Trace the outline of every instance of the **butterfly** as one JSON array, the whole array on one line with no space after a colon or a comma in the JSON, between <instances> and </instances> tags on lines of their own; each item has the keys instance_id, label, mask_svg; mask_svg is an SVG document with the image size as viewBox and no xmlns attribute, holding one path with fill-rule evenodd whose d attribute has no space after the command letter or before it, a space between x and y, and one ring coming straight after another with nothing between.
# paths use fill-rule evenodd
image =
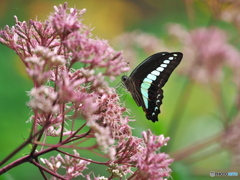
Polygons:
<instances>
[{"instance_id":1,"label":"butterfly","mask_svg":"<svg viewBox=\"0 0 240 180\"><path fill-rule=\"evenodd\" d=\"M165 52L160 52L155 54L154 54L146 59L135 68L132 72L129 77L125 75L121 78L123 83L125 87L131 94L137 105L141 106L146 115L146 118L154 122L158 121L158 115L160 112L160 106L162 103L163 96L163 92L162 87L164 86L174 69L178 66L182 59L183 55L181 52L171 52L173 53Z\"/></svg>"}]
</instances>

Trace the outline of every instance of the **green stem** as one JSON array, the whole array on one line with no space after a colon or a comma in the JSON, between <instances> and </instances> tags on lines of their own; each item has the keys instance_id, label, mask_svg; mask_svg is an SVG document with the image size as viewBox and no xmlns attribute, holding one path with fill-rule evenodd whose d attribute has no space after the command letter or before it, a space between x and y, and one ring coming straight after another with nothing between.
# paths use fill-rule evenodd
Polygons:
<instances>
[{"instance_id":1,"label":"green stem","mask_svg":"<svg viewBox=\"0 0 240 180\"><path fill-rule=\"evenodd\" d=\"M186 107L187 105L192 92L193 85L190 80L187 79L182 88L180 94L179 98L176 100L177 102L173 112L174 112L171 119L170 120L168 131L166 132L166 136L172 137L170 138L172 139L168 144L168 146L166 146L167 150L170 150L172 146L173 142L173 139L175 139L176 133L178 128L181 121L181 119L186 109Z\"/></svg>"},{"instance_id":2,"label":"green stem","mask_svg":"<svg viewBox=\"0 0 240 180\"><path fill-rule=\"evenodd\" d=\"M169 155L173 158L174 158L174 161L180 161L186 158L188 158L195 153L198 152L203 149L207 147L208 147L214 143L219 142L223 135L223 132L220 133L216 135L211 138L209 138L205 141L199 142L195 144L182 149L175 152Z\"/></svg>"}]
</instances>

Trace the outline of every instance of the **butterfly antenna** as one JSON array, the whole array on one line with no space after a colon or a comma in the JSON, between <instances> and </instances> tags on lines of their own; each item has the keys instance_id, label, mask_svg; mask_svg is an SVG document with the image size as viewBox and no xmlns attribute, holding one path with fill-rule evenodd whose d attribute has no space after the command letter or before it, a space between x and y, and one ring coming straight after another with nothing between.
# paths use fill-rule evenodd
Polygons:
<instances>
[{"instance_id":1,"label":"butterfly antenna","mask_svg":"<svg viewBox=\"0 0 240 180\"><path fill-rule=\"evenodd\" d=\"M129 91L127 91L125 86L122 81L120 82L114 87L116 90L116 92L119 96L121 100L121 102L124 102L126 97L126 93Z\"/></svg>"},{"instance_id":2,"label":"butterfly antenna","mask_svg":"<svg viewBox=\"0 0 240 180\"><path fill-rule=\"evenodd\" d=\"M127 94L124 94L122 100L122 102L124 102L127 96Z\"/></svg>"},{"instance_id":3,"label":"butterfly antenna","mask_svg":"<svg viewBox=\"0 0 240 180\"><path fill-rule=\"evenodd\" d=\"M118 94L119 94L119 93L122 89L126 89L126 88L123 82L121 81L113 88L115 88ZM123 74L126 75L126 73ZM129 64L129 63L128 62L128 64ZM124 92L125 92L125 91L124 90Z\"/></svg>"},{"instance_id":4,"label":"butterfly antenna","mask_svg":"<svg viewBox=\"0 0 240 180\"><path fill-rule=\"evenodd\" d=\"M114 88L116 89L116 91L118 95L121 91L122 86L122 82L120 82L116 85L115 86Z\"/></svg>"}]
</instances>

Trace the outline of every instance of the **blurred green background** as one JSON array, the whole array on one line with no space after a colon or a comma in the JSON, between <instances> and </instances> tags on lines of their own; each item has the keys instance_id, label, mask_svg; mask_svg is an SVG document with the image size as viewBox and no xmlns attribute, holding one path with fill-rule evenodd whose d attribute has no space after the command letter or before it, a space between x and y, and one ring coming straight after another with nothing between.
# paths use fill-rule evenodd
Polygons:
<instances>
[{"instance_id":1,"label":"blurred green background","mask_svg":"<svg viewBox=\"0 0 240 180\"><path fill-rule=\"evenodd\" d=\"M95 0L72 0L68 2L68 7L87 8L83 23L94 28L93 34L108 40L118 50L128 51L125 48L121 49L121 44L117 44L116 37L124 33L139 30L146 33L150 33L161 39L167 40L167 35L166 24L171 22L181 24L189 28L203 27L207 27L216 23L213 19L212 15L204 0L189 1L173 0L169 1L163 0L103 0L99 1ZM199 83L193 84L190 95L184 94L188 99L183 112L181 116L175 111L181 111L178 101L184 93L182 90L186 85L189 79L179 74L177 69L172 75L169 81L164 88L164 96L162 108L162 112L159 116L160 122L154 123L146 120L145 115L128 94L124 100L127 108L131 110L131 114L137 121L131 123L134 135L141 137L141 132L150 128L156 134L163 134L171 137L168 147L162 149L168 153L173 153L199 142L203 142L211 138L223 129L223 125L219 118L220 111L213 100L213 93L209 88ZM13 51L0 44L0 135L0 160L5 157L27 138L30 130L30 124L26 122L30 115L30 111L26 104L28 100L27 93L32 87L32 82L30 81L20 60ZM209 175L210 171L222 172L230 171L231 155L228 151L224 150L220 151L221 148L218 143L206 144L206 148L193 155L193 160L184 160L175 161L171 167L173 170L172 178L175 180L212 179ZM53 10L53 6L66 2L61 0L56 1L50 0L15 0L13 1L1 0L0 13L0 27L2 28L6 25L14 25L14 20L13 16L16 15L20 21L31 19L45 20ZM33 179L37 180L42 178L37 168L29 164L23 164L0 176L1 180ZM230 108L232 102L235 96L235 87L230 81L222 82L224 89L224 96L226 99L226 108ZM134 60L126 59L132 68L151 54L142 53L139 48L138 58ZM235 30L229 24L216 22L218 26L230 31L234 38ZM29 152L29 148L25 148L13 158L9 162L20 157ZM114 86L120 81L120 77L116 81L109 83ZM179 51L181 48L177 46L171 51ZM182 63L187 63L187 57L184 57ZM96 170L96 175L103 173ZM190 11L194 11L194 18L192 15ZM191 8L186 6L192 3ZM166 49L160 49L157 51L163 51ZM240 177L240 167L238 172ZM175 118L173 122L170 119ZM213 151L215 153L207 153ZM220 179L228 179L228 177Z\"/></svg>"}]
</instances>

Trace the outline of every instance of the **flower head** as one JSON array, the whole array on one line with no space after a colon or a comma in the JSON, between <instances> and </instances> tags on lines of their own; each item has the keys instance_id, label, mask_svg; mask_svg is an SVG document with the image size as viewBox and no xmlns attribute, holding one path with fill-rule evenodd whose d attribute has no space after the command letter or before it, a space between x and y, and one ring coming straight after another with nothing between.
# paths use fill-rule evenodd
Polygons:
<instances>
[{"instance_id":1,"label":"flower head","mask_svg":"<svg viewBox=\"0 0 240 180\"><path fill-rule=\"evenodd\" d=\"M133 177L136 179L143 180L147 179L152 180L160 180L164 178L169 176L171 171L169 166L173 161L168 155L164 153L160 153L160 148L166 144L169 138L164 138L163 135L157 136L153 135L149 129L147 132L142 132L143 139L133 137L125 138L121 138L116 149L117 150L116 157L118 157L118 163L125 165L123 166L111 166L113 171L117 169L119 173L124 175L131 172L130 167L137 167L137 171L134 172L131 177Z\"/></svg>"},{"instance_id":2,"label":"flower head","mask_svg":"<svg viewBox=\"0 0 240 180\"><path fill-rule=\"evenodd\" d=\"M56 102L57 97L57 93L55 92L54 91L52 87L42 86L38 88L33 88L30 92L29 94L31 98L31 101L27 104L34 110L35 110L47 113L50 112L57 112L59 109L59 105L54 103L55 100Z\"/></svg>"},{"instance_id":3,"label":"flower head","mask_svg":"<svg viewBox=\"0 0 240 180\"><path fill-rule=\"evenodd\" d=\"M164 138L163 135L157 136L153 135L149 129L147 132L143 132L142 134L144 142L146 145L146 149L140 153L138 154L137 163L138 170L136 174L137 179L140 179L159 180L169 176L171 171L169 167L168 167L173 161L171 158L170 160L168 155L164 153L157 153L157 151L159 151L162 146L166 145L166 144L169 139L170 138Z\"/></svg>"},{"instance_id":4,"label":"flower head","mask_svg":"<svg viewBox=\"0 0 240 180\"><path fill-rule=\"evenodd\" d=\"M86 11L86 9L79 10L72 8L68 8L66 3L57 7L58 6L54 6L55 12L49 17L52 27L56 30L59 35L61 35L61 34L65 36L69 34L74 31L78 31L79 29L84 27L84 26L79 19Z\"/></svg>"},{"instance_id":5,"label":"flower head","mask_svg":"<svg viewBox=\"0 0 240 180\"><path fill-rule=\"evenodd\" d=\"M178 37L184 46L183 52L188 62L185 64L186 66L183 73L188 73L193 78L202 82L215 81L220 81L222 74L222 69L224 65L238 64L240 63L238 60L240 56L239 52L231 45L229 43L228 45L226 33L218 28L214 27L206 28L200 28L193 30L189 33L181 26L177 24L173 24L169 26L169 33L177 37Z\"/></svg>"},{"instance_id":6,"label":"flower head","mask_svg":"<svg viewBox=\"0 0 240 180\"><path fill-rule=\"evenodd\" d=\"M64 158L59 154L55 157L51 156L49 160L41 158L40 160L47 166L56 173L58 169L61 168L66 170L65 178L70 179L75 178L73 177L78 177L79 175L83 176L82 172L86 169L88 164L89 166L90 162L83 160L77 157L80 157L79 152L78 154L76 150L73 150L74 154L72 154L76 157L70 157L67 155L66 154Z\"/></svg>"}]
</instances>

